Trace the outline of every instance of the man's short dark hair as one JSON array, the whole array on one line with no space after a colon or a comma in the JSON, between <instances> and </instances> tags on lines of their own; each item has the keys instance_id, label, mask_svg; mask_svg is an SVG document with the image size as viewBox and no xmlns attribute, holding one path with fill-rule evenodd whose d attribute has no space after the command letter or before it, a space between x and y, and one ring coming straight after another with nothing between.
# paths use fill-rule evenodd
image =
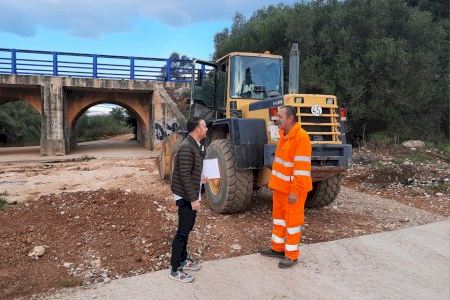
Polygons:
<instances>
[{"instance_id":1,"label":"man's short dark hair","mask_svg":"<svg viewBox=\"0 0 450 300\"><path fill-rule=\"evenodd\" d=\"M288 117L293 116L296 123L297 121L298 123L297 109L296 107L288 105L284 105L286 106L282 106L278 109L285 109L286 113L286 114Z\"/></svg>"},{"instance_id":2,"label":"man's short dark hair","mask_svg":"<svg viewBox=\"0 0 450 300\"><path fill-rule=\"evenodd\" d=\"M187 122L187 129L189 133L193 131L197 128L199 124L202 119L198 117L191 117Z\"/></svg>"}]
</instances>

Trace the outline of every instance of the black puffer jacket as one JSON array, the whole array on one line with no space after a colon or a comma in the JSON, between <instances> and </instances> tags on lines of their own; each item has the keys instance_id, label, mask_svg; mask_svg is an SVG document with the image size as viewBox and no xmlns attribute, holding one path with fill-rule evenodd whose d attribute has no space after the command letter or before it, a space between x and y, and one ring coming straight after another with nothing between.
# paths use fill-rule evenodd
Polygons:
<instances>
[{"instance_id":1,"label":"black puffer jacket","mask_svg":"<svg viewBox=\"0 0 450 300\"><path fill-rule=\"evenodd\" d=\"M189 135L180 143L179 149L174 160L174 167L172 177L171 189L173 193L182 197L186 200L192 202L198 200L199 196L203 159L203 155L200 147L194 138Z\"/></svg>"}]
</instances>

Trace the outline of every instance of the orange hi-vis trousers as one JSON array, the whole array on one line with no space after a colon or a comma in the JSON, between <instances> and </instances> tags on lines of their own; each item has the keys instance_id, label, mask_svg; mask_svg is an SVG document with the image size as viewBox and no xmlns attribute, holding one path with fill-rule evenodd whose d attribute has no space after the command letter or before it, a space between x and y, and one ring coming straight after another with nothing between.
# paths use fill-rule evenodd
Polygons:
<instances>
[{"instance_id":1,"label":"orange hi-vis trousers","mask_svg":"<svg viewBox=\"0 0 450 300\"><path fill-rule=\"evenodd\" d=\"M300 254L299 248L302 232L302 226L304 223L304 209L307 193L305 192L298 193L298 198L295 204L290 204L288 201L288 194L277 191L273 191L273 210L272 214L273 218L272 245L272 249L275 251L280 252L284 251L286 257L293 260L297 260Z\"/></svg>"}]
</instances>

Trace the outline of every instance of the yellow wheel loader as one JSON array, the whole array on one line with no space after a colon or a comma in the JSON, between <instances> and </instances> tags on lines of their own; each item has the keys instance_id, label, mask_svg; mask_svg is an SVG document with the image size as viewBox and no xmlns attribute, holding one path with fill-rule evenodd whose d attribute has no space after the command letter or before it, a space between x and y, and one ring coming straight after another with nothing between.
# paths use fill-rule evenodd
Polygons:
<instances>
[{"instance_id":1,"label":"yellow wheel loader","mask_svg":"<svg viewBox=\"0 0 450 300\"><path fill-rule=\"evenodd\" d=\"M298 45L294 43L291 50L289 64L289 89L287 94L283 94L283 57L267 53L253 53L233 52L214 62L193 60L190 106L190 116L200 117L206 121L209 130L208 135L204 142L206 150L206 159L218 158L221 179L210 180L205 188L210 208L217 213L229 213L240 212L246 209L250 203L254 191L268 184L277 143L279 138L276 122L277 107L284 105L296 106L299 123L309 133L312 144L312 169L313 189L308 195L306 206L310 208L318 208L332 203L340 191L341 175L351 164L351 145L346 144L344 125L346 118L346 109L339 108L336 97L332 95L312 94L302 94L298 92L299 80L299 56ZM178 132L169 136L164 140L159 162L159 171L162 179L167 179L171 177L172 162L179 143L187 133Z\"/></svg>"}]
</instances>

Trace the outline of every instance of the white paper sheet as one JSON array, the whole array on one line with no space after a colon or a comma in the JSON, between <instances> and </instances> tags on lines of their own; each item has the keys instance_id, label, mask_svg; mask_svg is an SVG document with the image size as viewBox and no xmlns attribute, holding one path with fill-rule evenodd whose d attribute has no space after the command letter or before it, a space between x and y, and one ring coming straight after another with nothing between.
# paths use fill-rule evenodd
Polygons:
<instances>
[{"instance_id":1,"label":"white paper sheet","mask_svg":"<svg viewBox=\"0 0 450 300\"><path fill-rule=\"evenodd\" d=\"M220 171L217 158L213 158L215 159L205 159L203 162L203 166L202 175L208 178L209 179L215 179L220 178Z\"/></svg>"},{"instance_id":2,"label":"white paper sheet","mask_svg":"<svg viewBox=\"0 0 450 300\"><path fill-rule=\"evenodd\" d=\"M279 130L278 126L270 126L269 129L270 127L270 131L271 139L274 141L278 141L280 137L279 136Z\"/></svg>"}]
</instances>

